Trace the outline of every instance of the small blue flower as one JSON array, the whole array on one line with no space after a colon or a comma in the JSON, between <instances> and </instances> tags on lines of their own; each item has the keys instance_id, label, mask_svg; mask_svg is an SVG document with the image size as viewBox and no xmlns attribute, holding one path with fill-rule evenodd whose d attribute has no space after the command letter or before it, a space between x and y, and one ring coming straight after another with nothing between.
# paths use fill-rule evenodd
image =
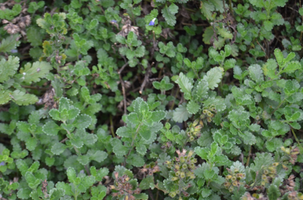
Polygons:
<instances>
[{"instance_id":1,"label":"small blue flower","mask_svg":"<svg viewBox=\"0 0 303 200\"><path fill-rule=\"evenodd\" d=\"M117 23L117 21L115 20L111 20L111 23Z\"/></svg>"},{"instance_id":2,"label":"small blue flower","mask_svg":"<svg viewBox=\"0 0 303 200\"><path fill-rule=\"evenodd\" d=\"M11 53L18 53L18 50L17 49L13 49L12 51L11 49Z\"/></svg>"},{"instance_id":3,"label":"small blue flower","mask_svg":"<svg viewBox=\"0 0 303 200\"><path fill-rule=\"evenodd\" d=\"M156 17L155 19L154 17L154 19L150 21L149 26L154 26L155 24Z\"/></svg>"},{"instance_id":4,"label":"small blue flower","mask_svg":"<svg viewBox=\"0 0 303 200\"><path fill-rule=\"evenodd\" d=\"M5 164L5 162L3 160L0 164L0 166L4 166Z\"/></svg>"}]
</instances>

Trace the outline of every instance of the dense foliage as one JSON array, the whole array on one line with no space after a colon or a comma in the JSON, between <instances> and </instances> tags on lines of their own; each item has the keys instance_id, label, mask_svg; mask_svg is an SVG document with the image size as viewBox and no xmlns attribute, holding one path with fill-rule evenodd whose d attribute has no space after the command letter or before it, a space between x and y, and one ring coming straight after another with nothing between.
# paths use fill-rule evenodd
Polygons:
<instances>
[{"instance_id":1,"label":"dense foliage","mask_svg":"<svg viewBox=\"0 0 303 200\"><path fill-rule=\"evenodd\" d=\"M68 0L64 1L0 0L0 127L0 199L93 199L121 199L132 200L136 199L239 200L267 199L272 200L303 199L302 167L303 161L302 133L303 115L303 62L302 58L303 8L300 1L274 0L112 0Z\"/></svg>"}]
</instances>

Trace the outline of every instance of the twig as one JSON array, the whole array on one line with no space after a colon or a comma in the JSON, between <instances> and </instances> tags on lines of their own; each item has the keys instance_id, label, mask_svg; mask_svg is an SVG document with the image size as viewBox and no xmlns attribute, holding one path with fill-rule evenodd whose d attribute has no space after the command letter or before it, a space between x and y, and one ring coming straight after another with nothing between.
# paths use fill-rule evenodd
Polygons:
<instances>
[{"instance_id":1,"label":"twig","mask_svg":"<svg viewBox=\"0 0 303 200\"><path fill-rule=\"evenodd\" d=\"M154 61L151 65L150 64L146 70L145 77L143 82L140 88L139 92L141 95L146 84L149 80L148 81L149 78L151 66L152 67L154 63Z\"/></svg>"},{"instance_id":2,"label":"twig","mask_svg":"<svg viewBox=\"0 0 303 200\"><path fill-rule=\"evenodd\" d=\"M111 113L110 116L110 128L112 136L115 137L113 124L112 117Z\"/></svg>"},{"instance_id":3,"label":"twig","mask_svg":"<svg viewBox=\"0 0 303 200\"><path fill-rule=\"evenodd\" d=\"M126 96L124 82L121 76L121 74L125 67L128 66L128 62L126 62L121 68L118 72L120 81L121 83L123 98L123 102L124 112L125 116L127 114L126 107Z\"/></svg>"},{"instance_id":4,"label":"twig","mask_svg":"<svg viewBox=\"0 0 303 200\"><path fill-rule=\"evenodd\" d=\"M126 107L126 96L124 82L121 76L121 74L119 74L119 76L121 84L123 97L123 102L124 112L125 116L127 114Z\"/></svg>"},{"instance_id":5,"label":"twig","mask_svg":"<svg viewBox=\"0 0 303 200\"><path fill-rule=\"evenodd\" d=\"M124 64L118 72L118 74L121 74L124 69L128 64L128 62Z\"/></svg>"}]
</instances>

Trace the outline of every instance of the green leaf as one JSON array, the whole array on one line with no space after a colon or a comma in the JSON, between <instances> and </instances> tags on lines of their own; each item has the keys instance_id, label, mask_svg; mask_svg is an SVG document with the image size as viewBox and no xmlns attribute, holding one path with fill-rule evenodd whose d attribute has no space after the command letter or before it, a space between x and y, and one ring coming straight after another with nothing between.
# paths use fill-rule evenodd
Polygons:
<instances>
[{"instance_id":1,"label":"green leaf","mask_svg":"<svg viewBox=\"0 0 303 200\"><path fill-rule=\"evenodd\" d=\"M26 83L38 82L39 81L47 75L52 68L52 67L50 64L50 63L42 61L43 62L36 62L31 65L32 64L28 63L24 66L24 68L19 71L23 74L23 75L21 79Z\"/></svg>"},{"instance_id":2,"label":"green leaf","mask_svg":"<svg viewBox=\"0 0 303 200\"><path fill-rule=\"evenodd\" d=\"M220 83L223 76L224 69L221 67L215 67L211 69L207 72L207 73L203 78L207 83L208 81L208 87L213 90L214 88L218 87L218 83Z\"/></svg>"},{"instance_id":3,"label":"green leaf","mask_svg":"<svg viewBox=\"0 0 303 200\"><path fill-rule=\"evenodd\" d=\"M120 157L124 155L126 155L127 151L127 149L124 145L123 147L121 140L120 140L116 138L112 138L110 142L113 148L113 152L118 156Z\"/></svg>"},{"instance_id":4,"label":"green leaf","mask_svg":"<svg viewBox=\"0 0 303 200\"><path fill-rule=\"evenodd\" d=\"M33 47L36 47L42 45L43 40L44 36L44 34L42 34L42 29L38 27L30 26L27 30L27 35L26 33L28 41L30 42Z\"/></svg>"},{"instance_id":5,"label":"green leaf","mask_svg":"<svg viewBox=\"0 0 303 200\"><path fill-rule=\"evenodd\" d=\"M281 139L279 138L274 138L270 140L267 140L266 143L266 148L271 152L273 152L282 146L283 146L283 143Z\"/></svg>"},{"instance_id":6,"label":"green leaf","mask_svg":"<svg viewBox=\"0 0 303 200\"><path fill-rule=\"evenodd\" d=\"M173 3L168 7L169 12L173 14L174 14L178 13L178 6Z\"/></svg>"},{"instance_id":7,"label":"green leaf","mask_svg":"<svg viewBox=\"0 0 303 200\"><path fill-rule=\"evenodd\" d=\"M2 105L8 103L11 99L10 95L10 91L8 90L3 90L1 91L0 92L0 105Z\"/></svg>"},{"instance_id":8,"label":"green leaf","mask_svg":"<svg viewBox=\"0 0 303 200\"><path fill-rule=\"evenodd\" d=\"M57 109L51 109L49 112L50 117L54 120L59 121L61 120L60 113Z\"/></svg>"},{"instance_id":9,"label":"green leaf","mask_svg":"<svg viewBox=\"0 0 303 200\"><path fill-rule=\"evenodd\" d=\"M273 159L271 154L269 153L256 153L256 157L254 161L254 166L252 163L251 165L251 169L255 171L255 172L259 171L264 167L271 165L274 161L274 159Z\"/></svg>"},{"instance_id":10,"label":"green leaf","mask_svg":"<svg viewBox=\"0 0 303 200\"><path fill-rule=\"evenodd\" d=\"M188 100L191 98L191 90L193 87L193 83L192 85L193 80L188 78L188 77L181 72L179 75L179 78L175 81L179 86L181 90L184 94L184 98Z\"/></svg>"},{"instance_id":11,"label":"green leaf","mask_svg":"<svg viewBox=\"0 0 303 200\"><path fill-rule=\"evenodd\" d=\"M136 57L140 57L140 58L144 56L145 54L145 46L141 46L137 47L137 49L135 51L135 55Z\"/></svg>"},{"instance_id":12,"label":"green leaf","mask_svg":"<svg viewBox=\"0 0 303 200\"><path fill-rule=\"evenodd\" d=\"M266 63L264 64L262 68L265 76L267 76L272 79L277 79L279 77L276 72L277 66L278 68L276 61L273 59L268 59ZM279 62L277 58L281 58L279 53L277 52L279 51L275 51L275 55L278 62L278 63L283 61L281 59ZM282 58L283 60L283 56L282 54Z\"/></svg>"},{"instance_id":13,"label":"green leaf","mask_svg":"<svg viewBox=\"0 0 303 200\"><path fill-rule=\"evenodd\" d=\"M170 26L175 26L176 22L176 18L174 14L170 12L170 10L166 5L161 11L162 14L165 19L166 23ZM173 8L175 8L174 6L170 9L174 11L177 10Z\"/></svg>"},{"instance_id":14,"label":"green leaf","mask_svg":"<svg viewBox=\"0 0 303 200\"><path fill-rule=\"evenodd\" d=\"M79 161L79 163L83 165L87 165L90 161L89 156L87 155L81 155L77 157L77 161Z\"/></svg>"},{"instance_id":15,"label":"green leaf","mask_svg":"<svg viewBox=\"0 0 303 200\"><path fill-rule=\"evenodd\" d=\"M285 66L287 67L284 67L283 72L286 73L290 73L294 72L298 69L301 69L302 67L300 63L301 62L295 61L291 61L290 63Z\"/></svg>"},{"instance_id":16,"label":"green leaf","mask_svg":"<svg viewBox=\"0 0 303 200\"><path fill-rule=\"evenodd\" d=\"M274 184L271 184L268 189L267 191L268 193L268 199L271 200L277 200L281 195L279 188Z\"/></svg>"},{"instance_id":17,"label":"green leaf","mask_svg":"<svg viewBox=\"0 0 303 200\"><path fill-rule=\"evenodd\" d=\"M145 125L142 125L139 130L139 133L142 138L147 141L151 138L152 134L151 130L149 129L151 128Z\"/></svg>"},{"instance_id":18,"label":"green leaf","mask_svg":"<svg viewBox=\"0 0 303 200\"><path fill-rule=\"evenodd\" d=\"M40 184L41 180L37 179L33 174L34 173L27 171L29 172L26 172L25 176L26 182L27 180L28 186L32 189L36 189L36 187Z\"/></svg>"},{"instance_id":19,"label":"green leaf","mask_svg":"<svg viewBox=\"0 0 303 200\"><path fill-rule=\"evenodd\" d=\"M91 123L92 122L92 118L88 115L85 114L81 114L80 116L79 114L73 123L74 126L80 129L84 129L88 127Z\"/></svg>"},{"instance_id":20,"label":"green leaf","mask_svg":"<svg viewBox=\"0 0 303 200\"><path fill-rule=\"evenodd\" d=\"M26 143L26 148L30 151L36 150L34 149L37 147L38 139L33 137L31 137L27 139L25 145Z\"/></svg>"},{"instance_id":21,"label":"green leaf","mask_svg":"<svg viewBox=\"0 0 303 200\"><path fill-rule=\"evenodd\" d=\"M15 90L14 92L10 94L10 96L15 103L19 105L26 105L33 104L38 101L38 98L34 95L30 94L26 94L25 92L19 90Z\"/></svg>"},{"instance_id":22,"label":"green leaf","mask_svg":"<svg viewBox=\"0 0 303 200\"><path fill-rule=\"evenodd\" d=\"M100 22L96 19L93 19L93 21L92 19L87 27L88 31L89 30L95 29L98 25L98 22Z\"/></svg>"},{"instance_id":23,"label":"green leaf","mask_svg":"<svg viewBox=\"0 0 303 200\"><path fill-rule=\"evenodd\" d=\"M178 108L177 107L173 113L173 120L176 122L182 123L182 122L187 120L191 115L187 110L186 105L184 102L183 104L179 105Z\"/></svg>"},{"instance_id":24,"label":"green leaf","mask_svg":"<svg viewBox=\"0 0 303 200\"><path fill-rule=\"evenodd\" d=\"M14 75L19 67L19 57L9 56L7 62L5 59L1 59L0 64L0 83L3 83L8 80Z\"/></svg>"},{"instance_id":25,"label":"green leaf","mask_svg":"<svg viewBox=\"0 0 303 200\"><path fill-rule=\"evenodd\" d=\"M200 4L201 11L204 16L209 20L215 18L212 15L212 11L216 10L215 9L213 4L207 1L202 1Z\"/></svg>"},{"instance_id":26,"label":"green leaf","mask_svg":"<svg viewBox=\"0 0 303 200\"><path fill-rule=\"evenodd\" d=\"M221 36L225 39L232 39L233 37L233 35L228 29L224 28L217 27L218 32L220 35Z\"/></svg>"},{"instance_id":27,"label":"green leaf","mask_svg":"<svg viewBox=\"0 0 303 200\"><path fill-rule=\"evenodd\" d=\"M129 155L126 160L127 163L132 165L136 167L142 167L145 163L145 162L142 156L137 154L136 154L132 153L134 154Z\"/></svg>"},{"instance_id":28,"label":"green leaf","mask_svg":"<svg viewBox=\"0 0 303 200\"><path fill-rule=\"evenodd\" d=\"M74 168L70 167L67 169L67 174L68 178L71 183L75 182L77 177L76 176L76 172Z\"/></svg>"},{"instance_id":29,"label":"green leaf","mask_svg":"<svg viewBox=\"0 0 303 200\"><path fill-rule=\"evenodd\" d=\"M204 99L208 97L208 89L209 91L208 82L205 80L201 79L198 83L194 88L193 93L194 99L198 101L202 99Z\"/></svg>"},{"instance_id":30,"label":"green leaf","mask_svg":"<svg viewBox=\"0 0 303 200\"><path fill-rule=\"evenodd\" d=\"M31 191L32 193L32 189L26 188L22 188L20 189L19 189L17 193L17 197L21 199L28 199L30 196Z\"/></svg>"},{"instance_id":31,"label":"green leaf","mask_svg":"<svg viewBox=\"0 0 303 200\"><path fill-rule=\"evenodd\" d=\"M264 21L263 24L264 29L267 31L271 31L273 29L274 25L271 21Z\"/></svg>"},{"instance_id":32,"label":"green leaf","mask_svg":"<svg viewBox=\"0 0 303 200\"><path fill-rule=\"evenodd\" d=\"M250 78L256 82L257 83L264 81L263 72L260 65L256 64L252 64L254 65L250 65L248 69L249 71Z\"/></svg>"},{"instance_id":33,"label":"green leaf","mask_svg":"<svg viewBox=\"0 0 303 200\"><path fill-rule=\"evenodd\" d=\"M283 66L284 57L280 49L275 49L274 52L274 54L278 63L278 65Z\"/></svg>"},{"instance_id":34,"label":"green leaf","mask_svg":"<svg viewBox=\"0 0 303 200\"><path fill-rule=\"evenodd\" d=\"M197 103L193 101L189 101L189 103L188 103L186 108L187 108L188 113L192 114L196 114L200 109L200 105Z\"/></svg>"},{"instance_id":35,"label":"green leaf","mask_svg":"<svg viewBox=\"0 0 303 200\"><path fill-rule=\"evenodd\" d=\"M65 149L67 148L66 145L62 144L64 143L57 142L52 146L51 151L54 155L59 155L64 152Z\"/></svg>"},{"instance_id":36,"label":"green leaf","mask_svg":"<svg viewBox=\"0 0 303 200\"><path fill-rule=\"evenodd\" d=\"M48 121L42 128L43 132L47 134L48 135L57 135L60 129L60 127L53 121Z\"/></svg>"},{"instance_id":37,"label":"green leaf","mask_svg":"<svg viewBox=\"0 0 303 200\"><path fill-rule=\"evenodd\" d=\"M212 192L212 190L208 188L202 188L202 197L205 198L209 196L210 196L210 195Z\"/></svg>"},{"instance_id":38,"label":"green leaf","mask_svg":"<svg viewBox=\"0 0 303 200\"><path fill-rule=\"evenodd\" d=\"M146 154L147 150L146 145L142 143L140 143L136 145L136 150L140 155L144 156Z\"/></svg>"},{"instance_id":39,"label":"green leaf","mask_svg":"<svg viewBox=\"0 0 303 200\"><path fill-rule=\"evenodd\" d=\"M150 185L154 183L154 179L152 175L148 175L147 177L143 178L141 182L140 183L139 188L142 190L146 190L150 188L151 187Z\"/></svg>"},{"instance_id":40,"label":"green leaf","mask_svg":"<svg viewBox=\"0 0 303 200\"><path fill-rule=\"evenodd\" d=\"M89 150L87 154L91 160L94 160L100 163L101 162L105 160L107 158L108 154L106 152L99 150Z\"/></svg>"},{"instance_id":41,"label":"green leaf","mask_svg":"<svg viewBox=\"0 0 303 200\"><path fill-rule=\"evenodd\" d=\"M49 192L50 200L53 200L60 199L60 197L63 197L65 193L65 192L66 191L61 188L52 188Z\"/></svg>"},{"instance_id":42,"label":"green leaf","mask_svg":"<svg viewBox=\"0 0 303 200\"><path fill-rule=\"evenodd\" d=\"M92 175L95 177L96 181L102 181L102 180L105 176L109 174L109 170L106 168L101 168L98 170L97 171L95 166L91 166L93 167L90 167L91 176Z\"/></svg>"},{"instance_id":43,"label":"green leaf","mask_svg":"<svg viewBox=\"0 0 303 200\"><path fill-rule=\"evenodd\" d=\"M10 35L12 36L5 38L7 39L2 39L0 46L0 52L6 53L4 52L10 52L12 50L16 49L17 45L20 43L18 38L21 35L15 34L14 35Z\"/></svg>"}]
</instances>

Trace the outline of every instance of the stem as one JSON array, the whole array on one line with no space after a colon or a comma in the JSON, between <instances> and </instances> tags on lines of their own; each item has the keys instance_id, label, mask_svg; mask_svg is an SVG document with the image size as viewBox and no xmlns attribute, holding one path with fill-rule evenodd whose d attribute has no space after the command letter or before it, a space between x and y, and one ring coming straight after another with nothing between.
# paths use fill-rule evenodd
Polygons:
<instances>
[{"instance_id":1,"label":"stem","mask_svg":"<svg viewBox=\"0 0 303 200\"><path fill-rule=\"evenodd\" d=\"M251 149L252 149L250 145L250 147L249 154L247 159L246 166L250 165L249 164L251 153Z\"/></svg>"},{"instance_id":2,"label":"stem","mask_svg":"<svg viewBox=\"0 0 303 200\"><path fill-rule=\"evenodd\" d=\"M295 139L301 148L301 152L303 149L303 148L295 133L293 128L291 129L293 134L295 138Z\"/></svg>"},{"instance_id":3,"label":"stem","mask_svg":"<svg viewBox=\"0 0 303 200\"><path fill-rule=\"evenodd\" d=\"M115 137L113 123L112 116L110 113L110 128L112 136Z\"/></svg>"},{"instance_id":4,"label":"stem","mask_svg":"<svg viewBox=\"0 0 303 200\"><path fill-rule=\"evenodd\" d=\"M81 152L74 146L73 147L75 151L78 156L82 156ZM88 167L90 165L85 165L84 167L88 175L90 175L90 173ZM68 130L64 128L64 129L68 134L69 135L72 137L72 135ZM63 122L66 126L66 122L64 121ZM74 198L77 199L77 198L78 197Z\"/></svg>"},{"instance_id":5,"label":"stem","mask_svg":"<svg viewBox=\"0 0 303 200\"><path fill-rule=\"evenodd\" d=\"M141 122L138 127L136 131L136 133L134 139L133 139L131 144L131 148L126 156L124 160L124 167L126 164L126 160L127 158L130 154L134 147L134 143L139 132L139 130L142 124L142 122Z\"/></svg>"}]
</instances>

